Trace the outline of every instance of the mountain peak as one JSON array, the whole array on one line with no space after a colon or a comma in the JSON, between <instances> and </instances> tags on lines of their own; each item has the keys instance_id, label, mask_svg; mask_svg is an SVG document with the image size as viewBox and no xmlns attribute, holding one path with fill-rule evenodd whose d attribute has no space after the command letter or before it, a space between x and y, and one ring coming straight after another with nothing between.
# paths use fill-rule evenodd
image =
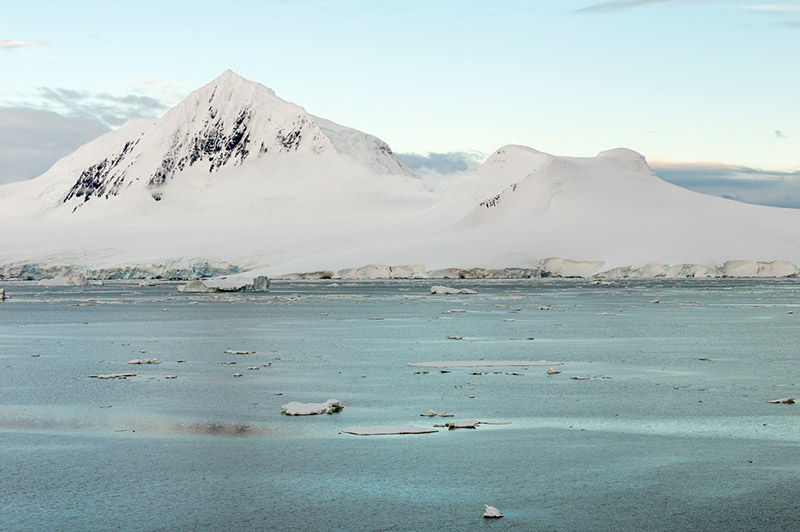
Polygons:
<instances>
[{"instance_id":1,"label":"mountain peak","mask_svg":"<svg viewBox=\"0 0 800 532\"><path fill-rule=\"evenodd\" d=\"M77 166L67 172L71 180L61 198L61 202L74 204L73 210L92 198L108 198L119 194L126 189L144 187L157 202L162 198L163 190L175 176L190 171L216 172L223 167L238 166L249 160L291 152L311 156L327 153L338 154L381 174L412 174L399 161L384 142L370 135L314 117L301 107L278 97L272 90L259 83L248 80L230 70L226 70L212 81L196 90L158 119L137 125L133 124L110 134L112 138L87 150L89 158L78 158Z\"/></svg>"},{"instance_id":2,"label":"mountain peak","mask_svg":"<svg viewBox=\"0 0 800 532\"><path fill-rule=\"evenodd\" d=\"M231 69L227 69L219 75L214 81L233 80L249 81L232 70Z\"/></svg>"}]
</instances>

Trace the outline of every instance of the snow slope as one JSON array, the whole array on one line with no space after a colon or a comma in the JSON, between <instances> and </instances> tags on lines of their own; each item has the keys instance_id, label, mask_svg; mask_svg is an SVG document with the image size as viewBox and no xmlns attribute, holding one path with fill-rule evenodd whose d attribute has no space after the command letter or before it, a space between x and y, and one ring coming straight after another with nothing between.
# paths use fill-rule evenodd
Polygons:
<instances>
[{"instance_id":1,"label":"snow slope","mask_svg":"<svg viewBox=\"0 0 800 532\"><path fill-rule=\"evenodd\" d=\"M187 265L207 261L259 268L266 274L342 269L372 264L420 264L429 269L456 267L535 268L541 259L557 257L596 262L604 269L653 263L718 265L730 259L787 260L800 265L800 211L750 205L692 192L659 180L639 153L617 148L586 158L552 156L523 146L506 146L493 153L481 167L464 175L449 188L430 189L399 162L386 143L372 136L311 115L300 107L278 98L271 90L227 71L157 119L133 120L66 156L38 179L0 187L0 265L28 263L84 265L91 268L156 264ZM589 272L588 265L574 267Z\"/></svg>"}]
</instances>

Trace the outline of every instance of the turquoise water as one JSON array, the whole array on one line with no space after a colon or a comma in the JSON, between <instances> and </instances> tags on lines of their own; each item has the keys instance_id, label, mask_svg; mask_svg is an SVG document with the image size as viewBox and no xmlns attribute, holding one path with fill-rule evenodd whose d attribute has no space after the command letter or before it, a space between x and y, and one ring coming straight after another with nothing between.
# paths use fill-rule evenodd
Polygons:
<instances>
[{"instance_id":1,"label":"turquoise water","mask_svg":"<svg viewBox=\"0 0 800 532\"><path fill-rule=\"evenodd\" d=\"M800 281L723 280L621 282L613 286L596 286L585 281L449 282L478 290L477 296L428 296L429 282L274 282L268 294L182 295L174 283L148 287L122 283L80 288L44 288L26 283L4 283L9 300L0 304L0 530L486 530L797 530L800 526L800 405L773 405L768 400L800 395ZM339 432L350 425L430 425L450 420L418 416L430 409L455 413L455 420L507 421L511 424L411 436L353 436ZM477 368L415 374L408 361L475 360L561 360L563 374L547 376L546 367L496 368L483 375L468 375ZM279 405L292 401L318 402L340 398L346 408L337 415L282 417ZM135 372L140 376L130 380L96 380L88 374ZM483 503L498 507L506 517L495 521L482 520ZM127 365L129 359L156 357L159 365ZM257 351L247 355L224 354L225 350Z\"/></svg>"}]
</instances>

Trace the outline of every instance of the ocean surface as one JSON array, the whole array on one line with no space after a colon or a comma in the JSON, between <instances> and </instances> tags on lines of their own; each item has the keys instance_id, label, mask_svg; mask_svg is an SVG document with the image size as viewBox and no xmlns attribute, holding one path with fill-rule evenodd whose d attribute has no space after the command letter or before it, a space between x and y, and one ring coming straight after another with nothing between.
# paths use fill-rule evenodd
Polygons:
<instances>
[{"instance_id":1,"label":"ocean surface","mask_svg":"<svg viewBox=\"0 0 800 532\"><path fill-rule=\"evenodd\" d=\"M9 299L0 303L0 530L438 530L800 530L800 404L768 404L768 400L800 396L800 280L689 280L621 281L609 287L579 280L345 282L273 282L269 293L181 294L176 283L117 283L77 288L47 288L20 282L2 282ZM420 435L356 436L340 432L346 427L366 425L431 425L468 419L511 423ZM506 368L416 368L406 363L443 360L518 360L564 362L561 374L547 375L547 365ZM292 401L319 402L339 398L345 407L339 414L296 417L281 415L281 405ZM476 296L433 296L428 292L433 283L476 289ZM139 376L124 380L99 380L88 375L130 372ZM481 518L486 503L505 513L499 521ZM452 419L420 417L430 409L456 414ZM128 365L130 359L155 357L161 364Z\"/></svg>"}]
</instances>

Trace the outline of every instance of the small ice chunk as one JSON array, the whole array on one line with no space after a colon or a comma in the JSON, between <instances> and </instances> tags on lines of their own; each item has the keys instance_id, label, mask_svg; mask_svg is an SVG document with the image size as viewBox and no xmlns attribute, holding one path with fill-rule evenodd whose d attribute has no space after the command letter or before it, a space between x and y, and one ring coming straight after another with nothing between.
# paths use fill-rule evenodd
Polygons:
<instances>
[{"instance_id":1,"label":"small ice chunk","mask_svg":"<svg viewBox=\"0 0 800 532\"><path fill-rule=\"evenodd\" d=\"M559 374L562 372L552 367L549 367L546 371L547 374L550 375L554 375Z\"/></svg>"},{"instance_id":2,"label":"small ice chunk","mask_svg":"<svg viewBox=\"0 0 800 532\"><path fill-rule=\"evenodd\" d=\"M341 401L334 399L330 399L323 403L309 403L291 402L281 406L282 414L293 416L299 416L323 414L331 414L339 412L343 409Z\"/></svg>"},{"instance_id":3,"label":"small ice chunk","mask_svg":"<svg viewBox=\"0 0 800 532\"><path fill-rule=\"evenodd\" d=\"M537 361L492 361L478 360L476 361L441 361L423 362L407 363L408 366L415 367L483 367L508 366L552 366L563 365L563 362Z\"/></svg>"},{"instance_id":4,"label":"small ice chunk","mask_svg":"<svg viewBox=\"0 0 800 532\"><path fill-rule=\"evenodd\" d=\"M468 295L477 294L477 292L473 290L464 288L460 289L443 286L432 286L430 289L430 293L434 295Z\"/></svg>"},{"instance_id":5,"label":"small ice chunk","mask_svg":"<svg viewBox=\"0 0 800 532\"><path fill-rule=\"evenodd\" d=\"M793 404L795 403L795 399L791 397L789 398L785 398L768 401L768 403L777 404Z\"/></svg>"},{"instance_id":6,"label":"small ice chunk","mask_svg":"<svg viewBox=\"0 0 800 532\"><path fill-rule=\"evenodd\" d=\"M495 507L485 504L485 511L483 515L484 518L502 518L503 514Z\"/></svg>"},{"instance_id":7,"label":"small ice chunk","mask_svg":"<svg viewBox=\"0 0 800 532\"><path fill-rule=\"evenodd\" d=\"M224 353L229 354L236 355L240 355L255 354L256 352L257 351L236 350L225 350Z\"/></svg>"},{"instance_id":8,"label":"small ice chunk","mask_svg":"<svg viewBox=\"0 0 800 532\"><path fill-rule=\"evenodd\" d=\"M135 359L128 361L128 364L138 365L143 364L159 364L161 363L159 359L158 358L154 358L150 359L144 358L146 359Z\"/></svg>"},{"instance_id":9,"label":"small ice chunk","mask_svg":"<svg viewBox=\"0 0 800 532\"><path fill-rule=\"evenodd\" d=\"M220 292L220 289L217 287L207 285L205 282L199 279L190 281L185 285L178 288L179 291L186 293L213 293Z\"/></svg>"},{"instance_id":10,"label":"small ice chunk","mask_svg":"<svg viewBox=\"0 0 800 532\"><path fill-rule=\"evenodd\" d=\"M353 426L345 428L342 432L355 435L393 435L416 434L422 434L439 432L437 429L412 426L397 426L388 425L384 426Z\"/></svg>"},{"instance_id":11,"label":"small ice chunk","mask_svg":"<svg viewBox=\"0 0 800 532\"><path fill-rule=\"evenodd\" d=\"M462 422L458 422L444 423L448 430L463 429L476 429L478 424L481 423L477 420L466 420Z\"/></svg>"}]
</instances>

